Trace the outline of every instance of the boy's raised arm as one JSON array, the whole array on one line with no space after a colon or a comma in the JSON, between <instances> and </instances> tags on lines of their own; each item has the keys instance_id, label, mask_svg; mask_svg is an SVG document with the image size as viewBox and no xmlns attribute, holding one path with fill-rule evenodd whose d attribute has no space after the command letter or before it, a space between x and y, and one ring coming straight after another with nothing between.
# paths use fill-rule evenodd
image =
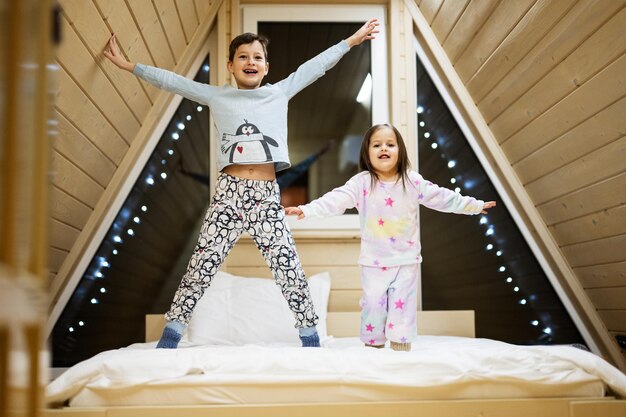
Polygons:
<instances>
[{"instance_id":1,"label":"boy's raised arm","mask_svg":"<svg viewBox=\"0 0 626 417\"><path fill-rule=\"evenodd\" d=\"M135 64L128 61L121 53L117 45L115 35L112 34L103 53L113 64L122 69L130 72L156 87L182 96L198 103L208 105L212 90L212 86L189 79L170 71L142 64Z\"/></svg>"},{"instance_id":2,"label":"boy's raised arm","mask_svg":"<svg viewBox=\"0 0 626 417\"><path fill-rule=\"evenodd\" d=\"M115 34L112 34L103 53L110 61L118 67L129 72L133 72L135 64L128 62L119 50L118 46L117 46Z\"/></svg>"},{"instance_id":3,"label":"boy's raised arm","mask_svg":"<svg viewBox=\"0 0 626 417\"><path fill-rule=\"evenodd\" d=\"M380 25L375 17L369 20L350 37L329 48L325 51L304 63L294 72L285 79L275 84L285 92L285 95L290 99L300 91L315 81L336 65L339 60L349 51L352 46L358 45L367 40L375 39L375 34L380 32L376 28Z\"/></svg>"},{"instance_id":4,"label":"boy's raised arm","mask_svg":"<svg viewBox=\"0 0 626 417\"><path fill-rule=\"evenodd\" d=\"M381 32L376 28L380 25L376 17L368 20L365 24L346 40L351 49L354 45L355 46L360 44L366 40L370 40L375 39L374 34Z\"/></svg>"}]
</instances>

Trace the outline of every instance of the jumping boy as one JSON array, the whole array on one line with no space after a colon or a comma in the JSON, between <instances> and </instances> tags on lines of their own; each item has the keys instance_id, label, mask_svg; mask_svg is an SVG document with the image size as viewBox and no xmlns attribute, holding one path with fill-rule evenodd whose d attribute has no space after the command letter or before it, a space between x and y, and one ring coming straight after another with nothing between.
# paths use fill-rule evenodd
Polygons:
<instances>
[{"instance_id":1,"label":"jumping boy","mask_svg":"<svg viewBox=\"0 0 626 417\"><path fill-rule=\"evenodd\" d=\"M207 211L198 241L170 308L165 315L167 322L156 348L176 348L188 324L194 308L235 243L245 230L249 233L270 268L275 279L294 314L303 347L320 347L316 326L318 319L313 307L308 287L280 201L279 187L276 182L276 172L290 167L287 143L287 119L288 101L297 93L325 74L354 46L373 38L379 24L376 19L370 19L352 35L303 64L293 73L279 83L260 86L269 69L267 49L268 40L261 35L245 33L233 39L229 48L228 70L236 80L237 88L227 85L218 87L196 82L171 72L146 65L129 63L119 52L114 33L109 40L103 54L117 66L132 73L155 86L209 106L218 134L219 145L217 155L218 175L215 195Z\"/></svg>"}]
</instances>

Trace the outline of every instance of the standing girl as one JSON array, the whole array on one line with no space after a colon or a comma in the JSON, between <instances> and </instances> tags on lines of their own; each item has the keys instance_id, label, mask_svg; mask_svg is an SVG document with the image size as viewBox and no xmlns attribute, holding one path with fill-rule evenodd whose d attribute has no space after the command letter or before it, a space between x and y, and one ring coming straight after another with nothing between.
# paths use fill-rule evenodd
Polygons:
<instances>
[{"instance_id":1,"label":"standing girl","mask_svg":"<svg viewBox=\"0 0 626 417\"><path fill-rule=\"evenodd\" d=\"M372 126L366 133L361 147L359 164L361 172L350 179L345 185L335 189L309 204L285 209L286 213L298 215L298 219L342 214L346 209L355 208L359 211L362 244L358 262L361 267L363 294L361 301L361 340L368 346L383 347L388 338L393 350L410 350L411 341L416 334L417 292L418 265L421 261L418 222L418 208L420 204L438 211L472 215L483 213L496 205L495 201L486 202L462 195L424 180L417 172L411 170L404 141L396 128L386 123Z\"/></svg>"}]
</instances>

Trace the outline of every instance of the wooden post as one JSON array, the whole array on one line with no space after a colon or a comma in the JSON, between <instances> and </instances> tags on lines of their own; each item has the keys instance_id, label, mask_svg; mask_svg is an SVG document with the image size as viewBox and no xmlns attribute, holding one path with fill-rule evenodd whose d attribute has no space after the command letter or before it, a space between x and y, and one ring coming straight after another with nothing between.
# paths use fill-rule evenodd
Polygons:
<instances>
[{"instance_id":1,"label":"wooden post","mask_svg":"<svg viewBox=\"0 0 626 417\"><path fill-rule=\"evenodd\" d=\"M33 205L31 235L31 248L28 266L28 270L40 279L41 286L45 285L47 265L48 241L49 197L49 174L50 142L49 138L50 106L50 95L49 86L50 70L48 64L52 62L51 28L52 24L51 7L50 0L39 0L40 4L38 43L38 54L37 87L33 98L35 107L34 118L35 131L34 144L34 170L32 192L32 201Z\"/></svg>"},{"instance_id":2,"label":"wooden post","mask_svg":"<svg viewBox=\"0 0 626 417\"><path fill-rule=\"evenodd\" d=\"M4 417L8 415L8 379L9 371L8 373L9 337L9 330L6 324L0 324L0 417Z\"/></svg>"},{"instance_id":3,"label":"wooden post","mask_svg":"<svg viewBox=\"0 0 626 417\"><path fill-rule=\"evenodd\" d=\"M17 180L13 174L16 170L17 161L18 127L18 102L20 78L20 52L22 47L21 24L21 17L23 2L19 1L10 1L8 7L7 26L5 35L9 42L3 60L6 66L5 92L6 91L4 114L5 125L4 134L3 152L4 156L0 174L2 185L0 189L2 206L1 210L2 232L0 236L0 262L16 267L16 252L14 244L16 235L17 202L15 197Z\"/></svg>"}]
</instances>

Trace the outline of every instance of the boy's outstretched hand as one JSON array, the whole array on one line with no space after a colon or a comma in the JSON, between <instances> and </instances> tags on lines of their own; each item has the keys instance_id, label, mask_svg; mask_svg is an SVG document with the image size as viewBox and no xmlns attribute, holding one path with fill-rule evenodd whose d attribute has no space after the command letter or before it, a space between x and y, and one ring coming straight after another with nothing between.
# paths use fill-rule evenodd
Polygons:
<instances>
[{"instance_id":1,"label":"boy's outstretched hand","mask_svg":"<svg viewBox=\"0 0 626 417\"><path fill-rule=\"evenodd\" d=\"M349 46L352 47L360 44L366 40L376 39L373 35L380 32L377 28L379 25L377 18L373 18L368 20L365 24L346 40Z\"/></svg>"},{"instance_id":2,"label":"boy's outstretched hand","mask_svg":"<svg viewBox=\"0 0 626 417\"><path fill-rule=\"evenodd\" d=\"M305 216L303 212L300 208L296 207L286 207L285 209L285 213L288 215L298 215L298 220L300 220L304 218Z\"/></svg>"},{"instance_id":3,"label":"boy's outstretched hand","mask_svg":"<svg viewBox=\"0 0 626 417\"><path fill-rule=\"evenodd\" d=\"M484 203L483 209L481 212L481 214L487 214L487 211L485 210L492 208L496 206L496 201L489 201Z\"/></svg>"},{"instance_id":4,"label":"boy's outstretched hand","mask_svg":"<svg viewBox=\"0 0 626 417\"><path fill-rule=\"evenodd\" d=\"M132 72L134 69L134 64L127 61L124 56L120 52L117 46L116 41L115 34L112 34L103 52L104 56L112 62L118 67L125 70Z\"/></svg>"}]
</instances>

